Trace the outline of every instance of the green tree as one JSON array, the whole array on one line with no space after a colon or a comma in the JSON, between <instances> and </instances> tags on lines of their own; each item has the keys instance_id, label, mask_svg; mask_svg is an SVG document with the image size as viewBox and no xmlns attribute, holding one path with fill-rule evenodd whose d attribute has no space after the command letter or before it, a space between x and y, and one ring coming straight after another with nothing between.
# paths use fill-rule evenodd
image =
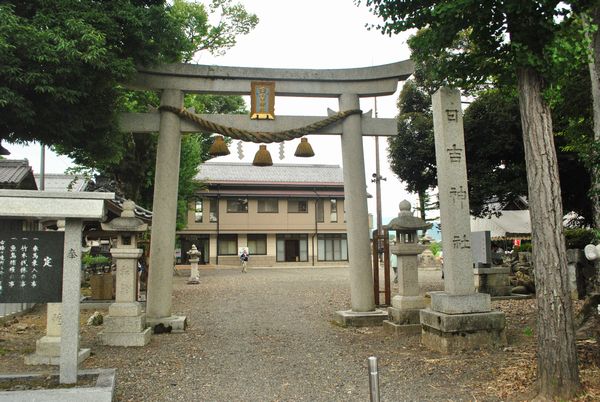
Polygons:
<instances>
[{"instance_id":1,"label":"green tree","mask_svg":"<svg viewBox=\"0 0 600 402\"><path fill-rule=\"evenodd\" d=\"M190 60L196 52L204 50L219 54L235 44L236 35L247 33L258 23L258 18L230 0L211 0L207 5L176 0L170 5L162 0L123 0L92 2L69 0L48 1L40 0L25 2L15 0L0 3L0 137L10 142L24 142L37 140L74 159L77 164L107 176L115 183L118 192L146 206L151 206L151 192L155 155L156 139L152 136L119 132L116 125L117 112L130 111L146 112L150 106L158 107L158 94L151 92L125 91L119 84L128 81L136 70L136 66ZM243 109L243 101L238 97L213 97L206 95L188 95L185 106L194 106L199 112L214 113L238 112ZM213 26L209 21L214 16L219 22Z\"/></svg>"},{"instance_id":2,"label":"green tree","mask_svg":"<svg viewBox=\"0 0 600 402\"><path fill-rule=\"evenodd\" d=\"M580 388L566 260L562 221L562 204L550 108L544 96L548 67L552 66L551 49L560 32L561 24L570 17L569 10L559 1L489 0L485 1L463 0L442 1L366 0L366 4L384 21L379 28L384 33L392 34L417 28L423 31L410 40L414 59L429 64L438 78L447 77L447 82L462 88L473 88L493 80L517 83L523 136L532 227L533 261L536 271L538 319L538 350L537 379L538 391L541 398L571 398ZM456 42L466 40L461 48L465 51L456 51Z\"/></svg>"},{"instance_id":3,"label":"green tree","mask_svg":"<svg viewBox=\"0 0 600 402\"><path fill-rule=\"evenodd\" d=\"M388 158L392 170L400 180L405 183L407 191L417 193L419 198L419 210L422 218L426 217L426 204L429 198L428 191L436 187L437 183L437 171L435 157L433 135L433 125L430 96L413 81L409 80L404 85L399 97L398 104L399 113L398 120L398 135L388 138Z\"/></svg>"},{"instance_id":4,"label":"green tree","mask_svg":"<svg viewBox=\"0 0 600 402\"><path fill-rule=\"evenodd\" d=\"M136 70L136 66L179 60L185 39L178 25L174 24L165 1L149 0L80 1L74 0L60 0L54 1L38 0L26 1L11 0L0 3L0 123L0 138L19 143L36 140L49 145L59 145L68 151L95 149L98 157L119 154L116 125L117 102L119 98L118 84L127 81Z\"/></svg>"}]
</instances>

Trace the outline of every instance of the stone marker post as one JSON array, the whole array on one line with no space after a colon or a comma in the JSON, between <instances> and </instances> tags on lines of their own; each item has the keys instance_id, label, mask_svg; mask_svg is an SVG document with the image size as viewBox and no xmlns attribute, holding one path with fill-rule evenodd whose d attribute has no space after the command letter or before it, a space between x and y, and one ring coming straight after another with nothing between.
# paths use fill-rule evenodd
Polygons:
<instances>
[{"instance_id":1,"label":"stone marker post","mask_svg":"<svg viewBox=\"0 0 600 402\"><path fill-rule=\"evenodd\" d=\"M196 247L194 243L191 248L187 253L189 257L189 261L191 266L190 272L190 276L186 284L199 284L199 277L198 264L201 254L201 253Z\"/></svg>"},{"instance_id":2,"label":"stone marker post","mask_svg":"<svg viewBox=\"0 0 600 402\"><path fill-rule=\"evenodd\" d=\"M442 235L444 255L444 291L431 293L431 309L422 310L420 316L422 327L422 343L429 348L445 353L484 346L488 344L506 344L503 313L491 311L490 294L475 293L471 245L470 216L461 103L459 91L442 87L432 97L434 121L434 128Z\"/></svg>"},{"instance_id":3,"label":"stone marker post","mask_svg":"<svg viewBox=\"0 0 600 402\"><path fill-rule=\"evenodd\" d=\"M62 314L61 352L60 357L60 384L72 384L77 382L79 348L80 314L81 259L81 243L82 223L82 219L72 219L66 218L65 223L64 258L63 263Z\"/></svg>"}]
</instances>

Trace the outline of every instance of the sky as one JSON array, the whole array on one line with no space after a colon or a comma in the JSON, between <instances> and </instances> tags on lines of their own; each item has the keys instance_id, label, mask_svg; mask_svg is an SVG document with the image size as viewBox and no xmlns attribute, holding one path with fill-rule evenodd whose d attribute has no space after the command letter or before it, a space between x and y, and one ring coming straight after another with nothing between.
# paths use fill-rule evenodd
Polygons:
<instances>
[{"instance_id":1,"label":"sky","mask_svg":"<svg viewBox=\"0 0 600 402\"><path fill-rule=\"evenodd\" d=\"M396 62L408 59L410 54L406 40L409 35L387 36L375 30L367 30L366 24L379 22L364 5L356 6L352 0L279 0L275 1L259 0L238 0L250 12L257 14L260 20L256 28L247 35L239 38L237 44L224 55L216 57L208 53L199 54L194 61L199 64L252 67L326 69L364 67ZM297 158L293 156L297 140L285 144L285 159L279 160L279 147L275 145L268 146L275 163L296 163L343 164L339 136L308 136L316 155L312 158ZM387 180L381 181L382 215L384 224L397 215L399 202L406 198L415 206L416 196L405 192L405 187L390 170L387 158L387 139L381 136L379 141L380 159L380 174ZM339 110L337 99L276 97L275 115L303 115L326 116L328 108ZM375 138L364 137L365 172L367 179L367 192L374 196L368 200L369 212L376 216L375 193L375 184L369 181L376 170L375 157ZM10 159L27 158L36 173L40 170L40 147L36 144L25 147L4 143L5 147L11 152ZM378 117L392 118L397 115L396 103L402 83L401 82L395 95L377 98ZM68 158L54 155L51 151L46 151L46 173L62 173L70 164ZM244 160L239 160L234 146L231 155L212 159L216 162L251 162L259 145L246 143L244 147ZM365 112L374 108L374 98L362 98L361 109Z\"/></svg>"}]
</instances>

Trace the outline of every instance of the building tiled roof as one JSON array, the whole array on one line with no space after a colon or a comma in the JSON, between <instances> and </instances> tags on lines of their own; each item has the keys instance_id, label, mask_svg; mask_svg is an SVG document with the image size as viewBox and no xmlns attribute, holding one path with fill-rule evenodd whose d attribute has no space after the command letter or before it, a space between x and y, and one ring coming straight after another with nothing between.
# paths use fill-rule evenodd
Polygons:
<instances>
[{"instance_id":1,"label":"building tiled roof","mask_svg":"<svg viewBox=\"0 0 600 402\"><path fill-rule=\"evenodd\" d=\"M85 191L88 183L88 180L80 176L74 175L45 173L44 178L44 191L67 191L78 192ZM35 179L39 189L40 187L40 174L34 174Z\"/></svg>"},{"instance_id":2,"label":"building tiled roof","mask_svg":"<svg viewBox=\"0 0 600 402\"><path fill-rule=\"evenodd\" d=\"M200 165L199 172L194 179L210 183L228 183L233 184L237 183L256 184L260 183L265 184L286 184L309 185L338 185L343 186L343 172L341 167L337 165L282 164L276 164L272 166L262 167L254 166L249 163L225 163L210 162Z\"/></svg>"},{"instance_id":3,"label":"building tiled roof","mask_svg":"<svg viewBox=\"0 0 600 402\"><path fill-rule=\"evenodd\" d=\"M32 177L33 172L27 160L22 160L0 159L0 188L37 189Z\"/></svg>"},{"instance_id":4,"label":"building tiled roof","mask_svg":"<svg viewBox=\"0 0 600 402\"><path fill-rule=\"evenodd\" d=\"M44 183L45 181L45 191L69 191L76 192L89 191L88 185L90 181L82 176L65 174L45 174ZM119 216L122 210L122 205L125 200L123 197L116 195L114 200L107 200L107 204L109 208L115 215ZM142 219L146 222L151 222L153 212L136 205L134 210L135 216ZM35 173L35 179L39 187L40 179L40 175ZM106 191L104 189L99 190Z\"/></svg>"}]
</instances>

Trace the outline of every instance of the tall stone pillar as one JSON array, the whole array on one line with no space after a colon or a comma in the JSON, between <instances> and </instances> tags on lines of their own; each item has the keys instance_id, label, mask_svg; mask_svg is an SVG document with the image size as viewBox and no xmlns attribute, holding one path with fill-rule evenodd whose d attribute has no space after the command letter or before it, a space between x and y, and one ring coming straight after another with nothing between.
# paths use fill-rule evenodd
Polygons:
<instances>
[{"instance_id":1,"label":"tall stone pillar","mask_svg":"<svg viewBox=\"0 0 600 402\"><path fill-rule=\"evenodd\" d=\"M176 317L171 315L176 221L177 201L180 153L181 144L180 119L176 114L165 110L161 112L160 128L157 151L153 203L153 214L151 238L149 275L148 280L146 321L151 327L160 323L167 327L171 326L173 331L181 331L185 329L185 317ZM167 89L163 91L160 104L180 108L183 104L183 93L178 90Z\"/></svg>"},{"instance_id":2,"label":"tall stone pillar","mask_svg":"<svg viewBox=\"0 0 600 402\"><path fill-rule=\"evenodd\" d=\"M347 116L343 123L343 133L341 138L346 216L346 221L348 232L348 251L350 270L351 311L337 311L338 319L344 325L380 325L387 316L385 312L375 309L368 223L367 197L361 122L361 115ZM342 94L339 101L341 111L360 109L359 97L355 94Z\"/></svg>"},{"instance_id":3,"label":"tall stone pillar","mask_svg":"<svg viewBox=\"0 0 600 402\"><path fill-rule=\"evenodd\" d=\"M449 88L440 88L433 96L434 129L443 248L444 254L444 291L431 293L431 309L422 310L420 316L422 327L422 343L429 348L445 353L485 346L487 344L504 344L506 340L504 330L504 315L500 312L492 312L490 294L475 293L471 247L470 215L465 151L460 92Z\"/></svg>"}]
</instances>

